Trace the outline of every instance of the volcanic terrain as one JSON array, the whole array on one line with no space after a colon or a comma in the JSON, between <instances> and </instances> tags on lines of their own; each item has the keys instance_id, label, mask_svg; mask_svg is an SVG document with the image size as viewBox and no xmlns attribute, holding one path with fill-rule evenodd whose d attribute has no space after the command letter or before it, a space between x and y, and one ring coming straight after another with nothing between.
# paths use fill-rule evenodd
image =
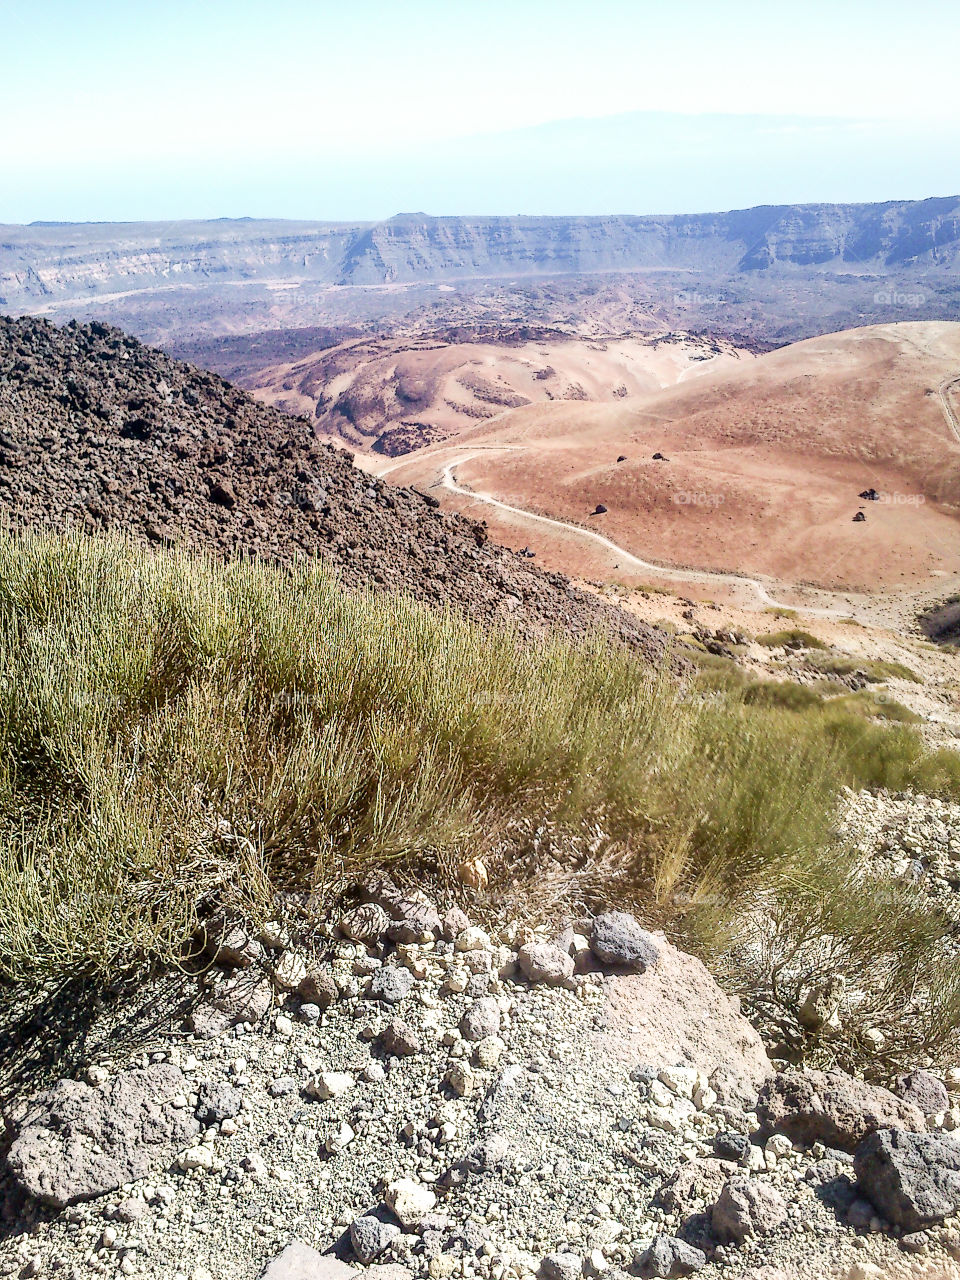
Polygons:
<instances>
[{"instance_id":1,"label":"volcanic terrain","mask_svg":"<svg viewBox=\"0 0 960 1280\"><path fill-rule=\"evenodd\" d=\"M519 407L400 460L369 459L369 468L405 481L431 485L449 508L487 517L497 535L517 546L528 543L544 562L573 574L626 581L648 581L659 565L765 577L785 584L812 584L828 590L900 596L954 588L960 579L960 438L957 433L960 324L918 323L876 326L805 341L752 359L719 359L675 377L673 385L626 396L612 403L552 402ZM571 529L529 520L522 511L538 512L604 536L612 547ZM652 563L637 565L617 549Z\"/></svg>"},{"instance_id":2,"label":"volcanic terrain","mask_svg":"<svg viewBox=\"0 0 960 1280\"><path fill-rule=\"evenodd\" d=\"M262 405L216 376L180 363L99 322L58 329L45 321L0 319L0 512L12 525L120 530L139 540L284 562L316 555L350 586L367 585L401 591L433 604L452 605L481 620L507 620L535 632L554 626L578 635L604 625L651 654L661 651L661 635L570 585L565 577L536 570L526 559L489 541L483 523L440 511L436 498L382 482L353 467L349 453L318 443L309 424Z\"/></svg>"}]
</instances>

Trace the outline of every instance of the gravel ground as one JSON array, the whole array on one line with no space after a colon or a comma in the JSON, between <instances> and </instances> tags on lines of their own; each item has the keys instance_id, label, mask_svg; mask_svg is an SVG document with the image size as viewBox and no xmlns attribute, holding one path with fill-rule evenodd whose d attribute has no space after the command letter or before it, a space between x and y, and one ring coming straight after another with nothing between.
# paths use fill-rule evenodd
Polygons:
<instances>
[{"instance_id":1,"label":"gravel ground","mask_svg":"<svg viewBox=\"0 0 960 1280\"><path fill-rule=\"evenodd\" d=\"M879 868L923 886L950 917L960 923L960 805L925 795L850 792L839 829L861 854L874 860Z\"/></svg>"},{"instance_id":2,"label":"gravel ground","mask_svg":"<svg viewBox=\"0 0 960 1280\"><path fill-rule=\"evenodd\" d=\"M747 1142L757 1118L734 1100L755 1085L756 1035L717 988L676 1009L687 1025L730 1022L726 1040L713 1040L710 1079L691 1049L680 1063L668 1038L660 1062L647 1035L643 1060L632 1060L630 1035L643 1039L649 1005L634 997L654 976L614 973L592 962L579 939L564 939L581 972L554 985L527 982L516 970L516 949L472 929L453 942L377 947L339 941L324 971L339 995L321 1016L315 1003L289 993L256 1023L223 1030L210 1010L229 974L213 969L194 1024L214 1035L186 1034L179 1020L160 1034L150 1055L116 1055L103 1048L85 1074L93 1083L160 1060L183 1070L185 1091L171 1105L192 1109L214 1101L198 1139L134 1183L59 1212L39 1205L5 1182L0 1275L122 1275L179 1280L251 1280L293 1239L325 1251L335 1246L355 1266L347 1229L359 1217L376 1212L388 1228L366 1227L386 1246L375 1261L403 1264L414 1277L472 1276L521 1280L539 1271L559 1279L627 1269L657 1235L705 1233L704 1212L735 1173L782 1193L786 1218L742 1247L717 1248L701 1275L760 1278L909 1276L935 1259L933 1275L960 1275L948 1258L960 1241L951 1224L909 1243L919 1254L906 1254L874 1218L853 1229L842 1220L851 1198L842 1189L851 1158L816 1147L804 1152L777 1136L763 1147ZM265 952L285 986L301 977L304 964L296 952ZM722 1132L740 1135L740 1160L718 1159L714 1139ZM698 965L656 938L669 963ZM395 1021L391 1048L385 1052L384 1031ZM109 1013L98 1042L109 1047ZM611 1034L626 1048L611 1052Z\"/></svg>"}]
</instances>

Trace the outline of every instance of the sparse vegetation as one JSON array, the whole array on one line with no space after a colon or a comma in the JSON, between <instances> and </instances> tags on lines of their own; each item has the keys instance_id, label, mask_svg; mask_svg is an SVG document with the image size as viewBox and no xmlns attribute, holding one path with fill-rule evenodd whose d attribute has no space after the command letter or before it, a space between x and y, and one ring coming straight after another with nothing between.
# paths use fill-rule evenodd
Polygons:
<instances>
[{"instance_id":1,"label":"sparse vegetation","mask_svg":"<svg viewBox=\"0 0 960 1280\"><path fill-rule=\"evenodd\" d=\"M814 688L791 681L754 681L744 691L743 700L748 705L776 707L794 711L805 711L822 705L822 699Z\"/></svg>"},{"instance_id":2,"label":"sparse vegetation","mask_svg":"<svg viewBox=\"0 0 960 1280\"><path fill-rule=\"evenodd\" d=\"M833 651L808 655L805 659L807 667L822 674L839 676L857 674L869 682L878 683L891 679L900 679L920 684L920 677L910 668L904 664L896 661L858 657Z\"/></svg>"},{"instance_id":3,"label":"sparse vegetation","mask_svg":"<svg viewBox=\"0 0 960 1280\"><path fill-rule=\"evenodd\" d=\"M826 645L808 631L798 628L793 628L770 633L765 633L757 636L756 640L758 644L768 648L808 649L827 649Z\"/></svg>"},{"instance_id":4,"label":"sparse vegetation","mask_svg":"<svg viewBox=\"0 0 960 1280\"><path fill-rule=\"evenodd\" d=\"M899 702L885 694L865 689L836 698L830 707L834 711L852 712L866 717L912 724L920 723L922 718Z\"/></svg>"},{"instance_id":5,"label":"sparse vegetation","mask_svg":"<svg viewBox=\"0 0 960 1280\"><path fill-rule=\"evenodd\" d=\"M577 875L581 898L636 903L644 915L708 950L723 931L732 939L757 910L784 911L801 895L831 894L836 806L841 785L911 785L960 796L960 756L927 753L914 730L781 696L745 696L729 677L736 665L703 654L705 676L723 674L712 691L651 669L619 647L550 639L537 646L386 594L347 593L313 564L288 572L242 562L227 566L175 552L149 553L112 539L0 536L0 733L0 965L7 976L109 973L147 953L174 959L192 932L200 904L216 898L256 916L273 908L277 890L311 890L322 901L370 866L392 865L445 879L463 852L483 853L498 891L547 911L558 881ZM534 826L555 832L547 863L525 843ZM583 834L600 830L603 839L586 855Z\"/></svg>"}]
</instances>

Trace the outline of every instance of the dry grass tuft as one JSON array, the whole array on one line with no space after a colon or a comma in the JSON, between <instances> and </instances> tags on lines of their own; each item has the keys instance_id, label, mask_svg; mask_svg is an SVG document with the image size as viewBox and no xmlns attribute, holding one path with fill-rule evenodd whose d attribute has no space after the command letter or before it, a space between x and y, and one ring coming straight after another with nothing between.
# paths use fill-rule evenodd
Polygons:
<instances>
[{"instance_id":1,"label":"dry grass tuft","mask_svg":"<svg viewBox=\"0 0 960 1280\"><path fill-rule=\"evenodd\" d=\"M609 900L628 903L717 959L734 954L756 913L788 922L794 905L843 933L850 886L838 883L834 823L842 785L913 785L960 795L960 757L926 753L915 730L793 698L745 699L742 684L711 668L685 686L603 641L577 647L554 637L537 644L390 596L345 592L316 564L288 572L242 562L225 566L177 552L150 553L110 538L2 535L0 543L0 967L6 977L106 976L147 956L176 960L207 902L227 902L255 917L274 912L278 894L291 890L322 904L374 865L449 883L462 860L482 854L491 875L485 906L526 904L537 913ZM903 1008L905 985L926 983L944 930L919 904L896 900L897 928L919 941L890 968L885 1000ZM864 966L871 935L850 925L848 958ZM890 895L866 886L858 906L884 912Z\"/></svg>"}]
</instances>

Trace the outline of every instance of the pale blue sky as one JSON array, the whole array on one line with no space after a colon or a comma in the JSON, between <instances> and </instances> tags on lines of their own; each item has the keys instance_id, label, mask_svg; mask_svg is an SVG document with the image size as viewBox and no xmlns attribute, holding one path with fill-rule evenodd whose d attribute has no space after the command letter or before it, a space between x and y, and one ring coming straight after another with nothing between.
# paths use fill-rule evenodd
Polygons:
<instances>
[{"instance_id":1,"label":"pale blue sky","mask_svg":"<svg viewBox=\"0 0 960 1280\"><path fill-rule=\"evenodd\" d=\"M405 208L443 213L678 212L789 201L904 198L960 192L960 99L955 78L960 12L955 0L813 0L787 5L764 0L687 0L683 4L634 0L296 0L1 0L0 5L0 221L256 216L338 219L379 218Z\"/></svg>"}]
</instances>

